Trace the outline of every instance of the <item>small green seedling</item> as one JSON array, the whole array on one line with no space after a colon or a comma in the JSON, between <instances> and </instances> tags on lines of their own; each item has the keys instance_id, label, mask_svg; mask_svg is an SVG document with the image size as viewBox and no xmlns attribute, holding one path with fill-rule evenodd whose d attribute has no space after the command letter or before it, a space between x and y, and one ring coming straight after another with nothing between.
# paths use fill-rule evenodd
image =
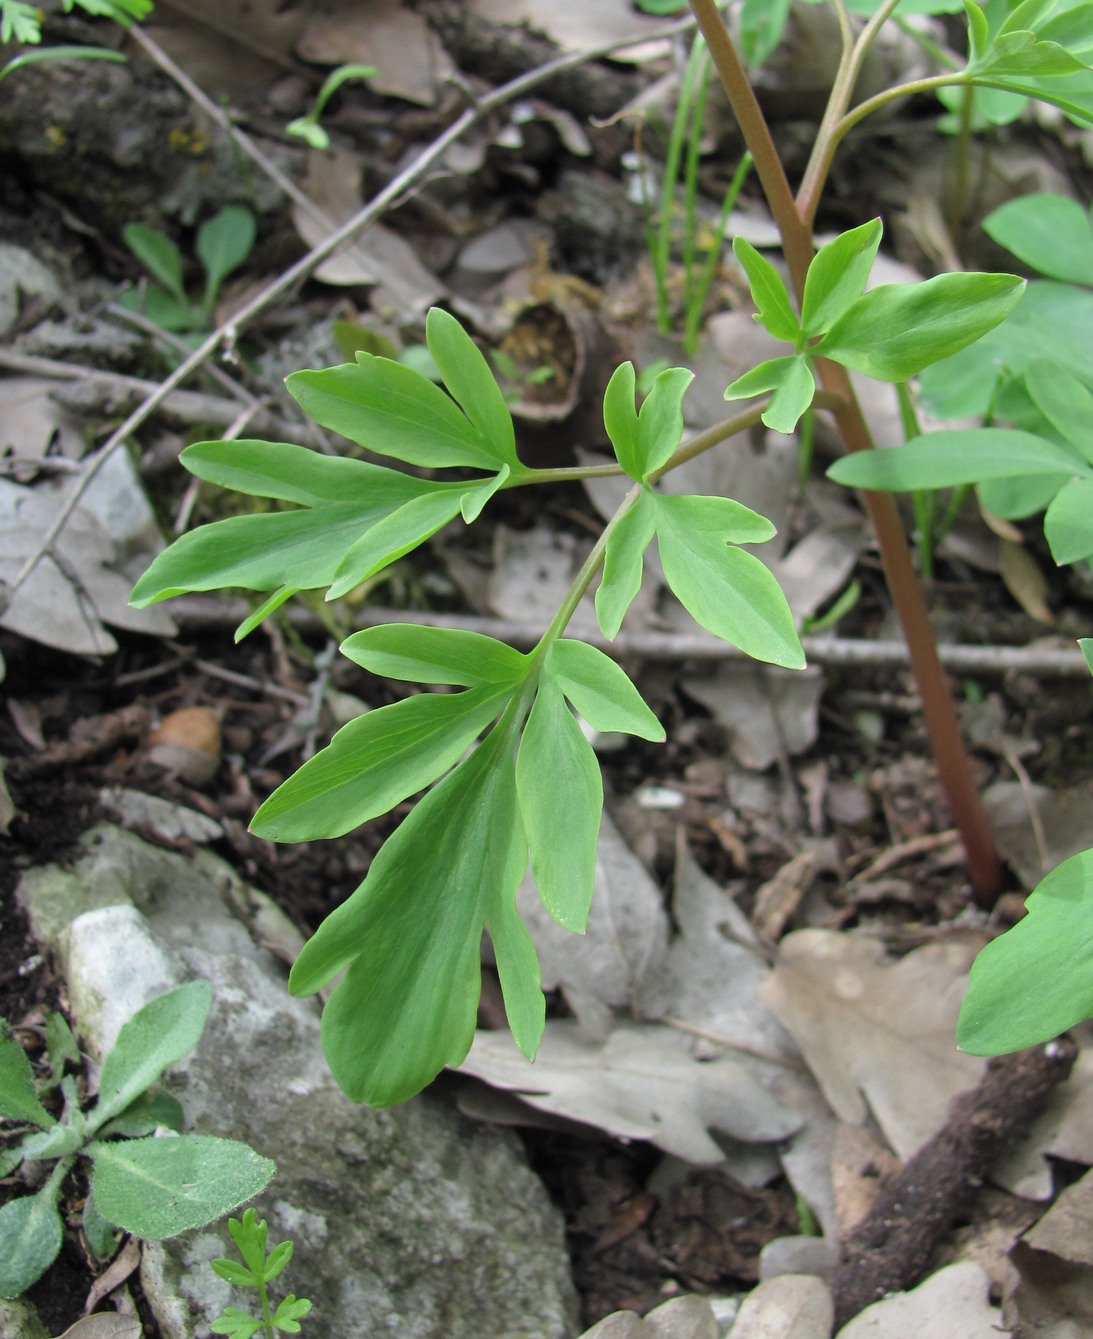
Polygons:
<instances>
[{"instance_id":1,"label":"small green seedling","mask_svg":"<svg viewBox=\"0 0 1093 1339\"><path fill-rule=\"evenodd\" d=\"M256 234L256 221L250 210L242 206L228 205L200 226L197 234L196 251L205 273L204 289L198 298L189 295L184 285L182 256L174 242L159 230L142 224L128 224L122 233L127 245L156 282L146 287L126 290L118 300L128 309L141 312L164 330L182 332L204 331L212 327L214 309L223 281L242 264L252 250Z\"/></svg>"},{"instance_id":2,"label":"small green seedling","mask_svg":"<svg viewBox=\"0 0 1093 1339\"><path fill-rule=\"evenodd\" d=\"M293 1334L300 1331L299 1320L311 1310L312 1302L289 1293L271 1313L267 1285L281 1274L292 1257L294 1246L291 1241L283 1241L266 1253L267 1222L259 1219L254 1208L247 1208L241 1220L229 1219L228 1226L244 1264L220 1257L211 1262L214 1272L228 1283L241 1288L252 1288L258 1290L261 1318L235 1307L229 1307L211 1324L212 1333L227 1335L234 1339L250 1339L260 1332L265 1339L275 1339L274 1330Z\"/></svg>"},{"instance_id":3,"label":"small green seedling","mask_svg":"<svg viewBox=\"0 0 1093 1339\"><path fill-rule=\"evenodd\" d=\"M331 96L346 82L353 79L366 80L376 75L379 71L371 65L349 64L340 67L331 73L322 86L311 111L304 116L292 121L286 128L287 132L303 139L314 149L327 150L331 143L327 132L318 122Z\"/></svg>"},{"instance_id":4,"label":"small green seedling","mask_svg":"<svg viewBox=\"0 0 1093 1339\"><path fill-rule=\"evenodd\" d=\"M73 1037L58 1014L46 1025L50 1075L40 1092L25 1052L0 1019L0 1116L15 1142L0 1152L0 1177L10 1177L23 1166L35 1182L33 1163L56 1162L45 1183L35 1192L11 1200L0 1209L0 1297L14 1298L33 1285L53 1262L62 1244L63 1226L59 1203L62 1187L79 1158L90 1164L89 1185L81 1225L94 1255L106 1259L113 1251L115 1228L148 1240L160 1240L209 1223L258 1194L273 1177L276 1165L241 1142L196 1134L156 1136L157 1127L178 1130L183 1115L176 1099L150 1088L165 1070L193 1048L201 1036L212 997L207 982L191 982L150 1001L123 1026L101 1069L98 1101L87 1111L81 1110L74 1077L62 1074L66 1063L79 1057ZM63 1114L56 1119L43 1104L42 1097L57 1087L63 1098Z\"/></svg>"},{"instance_id":5,"label":"small green seedling","mask_svg":"<svg viewBox=\"0 0 1093 1339\"><path fill-rule=\"evenodd\" d=\"M43 13L41 9L22 0L0 0L0 46L13 43L38 49L19 53L0 69L0 80L19 69L37 63L56 61L96 59L118 62L125 62L124 54L105 48L82 46L41 47ZM110 18L125 29L134 21L141 21L153 11L152 0L63 0L63 10L69 14L77 7L90 16Z\"/></svg>"}]
</instances>

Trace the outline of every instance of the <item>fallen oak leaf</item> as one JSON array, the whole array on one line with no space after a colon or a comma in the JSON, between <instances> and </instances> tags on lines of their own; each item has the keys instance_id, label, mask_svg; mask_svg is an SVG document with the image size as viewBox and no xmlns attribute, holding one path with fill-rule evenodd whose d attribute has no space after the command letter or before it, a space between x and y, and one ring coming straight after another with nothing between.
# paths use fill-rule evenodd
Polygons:
<instances>
[{"instance_id":1,"label":"fallen oak leaf","mask_svg":"<svg viewBox=\"0 0 1093 1339\"><path fill-rule=\"evenodd\" d=\"M576 1022L554 1019L547 1024L534 1065L519 1056L507 1034L479 1031L460 1070L495 1086L513 1091L531 1106L593 1125L622 1140L643 1139L695 1165L718 1165L725 1157L709 1130L717 1130L743 1143L779 1142L800 1128L801 1117L774 1098L744 1067L726 1057L703 1062L692 1058L676 1030L658 1025L619 1027L602 1044L585 1041Z\"/></svg>"}]
</instances>

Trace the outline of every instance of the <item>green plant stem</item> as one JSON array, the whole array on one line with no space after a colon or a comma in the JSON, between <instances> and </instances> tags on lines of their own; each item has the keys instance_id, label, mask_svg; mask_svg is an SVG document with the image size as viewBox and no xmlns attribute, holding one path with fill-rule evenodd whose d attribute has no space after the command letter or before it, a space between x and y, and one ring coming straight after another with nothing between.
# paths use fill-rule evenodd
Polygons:
<instances>
[{"instance_id":1,"label":"green plant stem","mask_svg":"<svg viewBox=\"0 0 1093 1339\"><path fill-rule=\"evenodd\" d=\"M959 251L969 191L972 131L975 100L975 87L969 84L962 89L958 129L955 146L953 184L948 223L950 233Z\"/></svg>"},{"instance_id":2,"label":"green plant stem","mask_svg":"<svg viewBox=\"0 0 1093 1339\"><path fill-rule=\"evenodd\" d=\"M512 747L516 747L518 733L530 709L536 693L542 665L549 649L561 636L603 563L611 533L624 516L630 511L641 495L642 485L636 482L629 490L604 528L571 584L548 626L530 653L531 664L519 692L514 695L495 728L508 733Z\"/></svg>"},{"instance_id":3,"label":"green plant stem","mask_svg":"<svg viewBox=\"0 0 1093 1339\"><path fill-rule=\"evenodd\" d=\"M875 532L890 594L900 617L939 776L964 845L970 881L979 904L991 907L1002 887L1002 868L986 816L981 804L928 615L923 591L915 572L895 501L889 494L864 493L864 499ZM784 253L799 302L814 249L810 223L799 210L756 97L714 0L689 0L755 164L769 206L782 237ZM816 360L821 385L843 401L833 414L847 451L869 450L873 444L846 369L825 359ZM848 128L847 122L864 114L861 106L840 121L830 134L831 150ZM917 82L934 88L953 81L952 75ZM821 183L826 179L826 168L816 178Z\"/></svg>"},{"instance_id":4,"label":"green plant stem","mask_svg":"<svg viewBox=\"0 0 1093 1339\"><path fill-rule=\"evenodd\" d=\"M843 49L829 99L797 197L799 213L811 226L826 181L837 140L833 138L834 132L846 115L868 51L879 32L898 4L900 0L887 0L870 18L854 42L849 24L849 18L842 4L838 6Z\"/></svg>"}]
</instances>

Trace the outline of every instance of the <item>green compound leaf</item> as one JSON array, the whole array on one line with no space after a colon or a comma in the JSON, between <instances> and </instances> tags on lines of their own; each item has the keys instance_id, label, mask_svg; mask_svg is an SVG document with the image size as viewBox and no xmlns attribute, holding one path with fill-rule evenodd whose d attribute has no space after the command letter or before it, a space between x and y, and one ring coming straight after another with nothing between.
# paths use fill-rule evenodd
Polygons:
<instances>
[{"instance_id":1,"label":"green compound leaf","mask_svg":"<svg viewBox=\"0 0 1093 1339\"><path fill-rule=\"evenodd\" d=\"M458 491L447 488L420 494L379 520L345 549L332 578L326 598L332 600L342 597L364 581L420 545L460 514L462 497Z\"/></svg>"},{"instance_id":2,"label":"green compound leaf","mask_svg":"<svg viewBox=\"0 0 1093 1339\"><path fill-rule=\"evenodd\" d=\"M636 377L633 363L627 362L617 367L608 384L604 398L604 424L620 465L631 478L639 483L665 464L679 446L683 430L682 398L695 375L687 368L666 368L658 374L639 412L635 410Z\"/></svg>"},{"instance_id":3,"label":"green compound leaf","mask_svg":"<svg viewBox=\"0 0 1093 1339\"><path fill-rule=\"evenodd\" d=\"M1078 643L1091 674L1093 674L1093 638L1079 639Z\"/></svg>"},{"instance_id":4,"label":"green compound leaf","mask_svg":"<svg viewBox=\"0 0 1093 1339\"><path fill-rule=\"evenodd\" d=\"M193 1049L202 1034L212 998L211 988L205 980L187 983L150 1000L122 1026L113 1047L104 1061L100 1077L98 1102L93 1112L91 1130L98 1130L107 1121L123 1112L156 1081L165 1069ZM109 1217L101 1203L100 1210Z\"/></svg>"},{"instance_id":5,"label":"green compound leaf","mask_svg":"<svg viewBox=\"0 0 1093 1339\"><path fill-rule=\"evenodd\" d=\"M377 675L402 681L467 687L516 684L527 672L530 658L504 643L482 634L459 629L432 627L408 623L377 626L353 634L342 643L340 651L356 664Z\"/></svg>"},{"instance_id":6,"label":"green compound leaf","mask_svg":"<svg viewBox=\"0 0 1093 1339\"><path fill-rule=\"evenodd\" d=\"M1044 519L1044 532L1055 561L1060 566L1093 556L1093 477L1071 480L1062 487L1047 507Z\"/></svg>"},{"instance_id":7,"label":"green compound leaf","mask_svg":"<svg viewBox=\"0 0 1093 1339\"><path fill-rule=\"evenodd\" d=\"M1089 286L1093 285L1093 230L1089 211L1069 197L1043 192L1039 192L1014 199L996 209L983 220L983 228L995 242L1011 252L1026 265L1052 279Z\"/></svg>"},{"instance_id":8,"label":"green compound leaf","mask_svg":"<svg viewBox=\"0 0 1093 1339\"><path fill-rule=\"evenodd\" d=\"M819 343L810 348L810 354L826 357L881 381L904 381L929 365L959 351L999 324L1017 306L1026 282L1016 277L1002 274L956 273L909 285L883 285L863 295L842 314Z\"/></svg>"},{"instance_id":9,"label":"green compound leaf","mask_svg":"<svg viewBox=\"0 0 1093 1339\"><path fill-rule=\"evenodd\" d=\"M521 815L529 846L532 872L542 903L557 922L573 932L584 933L593 891L596 847L602 813L603 793L599 763L550 670L549 659L540 677L538 692L522 736L517 760L516 779Z\"/></svg>"},{"instance_id":10,"label":"green compound leaf","mask_svg":"<svg viewBox=\"0 0 1093 1339\"><path fill-rule=\"evenodd\" d=\"M640 589L643 571L643 554L654 535L655 521L650 491L643 489L635 504L612 528L608 536L602 578L595 597L595 605L598 623L605 637L612 639L617 635L627 610Z\"/></svg>"},{"instance_id":11,"label":"green compound leaf","mask_svg":"<svg viewBox=\"0 0 1093 1339\"><path fill-rule=\"evenodd\" d=\"M761 417L761 421L774 431L790 434L794 431L800 418L812 404L816 387L809 359L802 354L791 360L784 376Z\"/></svg>"},{"instance_id":12,"label":"green compound leaf","mask_svg":"<svg viewBox=\"0 0 1093 1339\"><path fill-rule=\"evenodd\" d=\"M324 1051L338 1085L353 1099L380 1107L408 1099L430 1082L445 1065L457 1065L465 1058L473 1037L480 986L480 944L483 927L490 929L516 1042L527 1055L535 1050L543 1017L537 970L530 985L526 979L534 951L515 910L515 894L527 864L527 846L518 806L511 731L499 727L463 762L428 793L377 854L362 885L326 919L300 953L290 975L289 988L296 994L313 993L348 968L326 1004L322 1025Z\"/></svg>"},{"instance_id":13,"label":"green compound leaf","mask_svg":"<svg viewBox=\"0 0 1093 1339\"><path fill-rule=\"evenodd\" d=\"M350 547L370 528L418 498L455 498L454 510L458 512L460 491L467 487L417 479L397 471L355 460L336 460L289 444L208 442L182 452L182 462L198 476L247 492L303 504L296 510L235 517L205 525L182 536L155 559L135 584L129 600L137 608L180 594L236 586L254 590L290 591L328 587ZM259 447L273 448L264 464Z\"/></svg>"},{"instance_id":14,"label":"green compound leaf","mask_svg":"<svg viewBox=\"0 0 1093 1339\"><path fill-rule=\"evenodd\" d=\"M514 427L508 406L484 356L457 320L444 310L434 307L429 311L426 321L426 337L429 350L449 392L459 404L478 434L480 443L497 464L506 464L520 472L522 467L516 454Z\"/></svg>"},{"instance_id":15,"label":"green compound leaf","mask_svg":"<svg viewBox=\"0 0 1093 1339\"><path fill-rule=\"evenodd\" d=\"M571 639L561 639L553 646L550 663L551 671L560 689L578 712L594 729L603 733L624 732L655 742L664 741L665 731L623 669L602 651L586 643Z\"/></svg>"},{"instance_id":16,"label":"green compound leaf","mask_svg":"<svg viewBox=\"0 0 1093 1339\"><path fill-rule=\"evenodd\" d=\"M853 453L838 460L828 470L828 477L843 485L879 491L913 491L943 488L1002 478L1035 475L1067 477L1091 472L1091 468L1071 449L1042 437L1015 429L983 428L944 430L913 438L901 446Z\"/></svg>"},{"instance_id":17,"label":"green compound leaf","mask_svg":"<svg viewBox=\"0 0 1093 1339\"><path fill-rule=\"evenodd\" d=\"M667 463L679 446L684 426L682 400L695 375L689 368L676 367L666 369L658 374L638 414L638 448L643 480Z\"/></svg>"},{"instance_id":18,"label":"green compound leaf","mask_svg":"<svg viewBox=\"0 0 1093 1339\"><path fill-rule=\"evenodd\" d=\"M805 659L786 599L772 573L754 556L728 543L740 531L752 531L751 540L761 537L753 532L767 526L766 539L773 530L768 521L729 499L705 497L669 497L652 494L660 559L668 586L696 621L714 635L729 641L756 659L792 668L803 668Z\"/></svg>"},{"instance_id":19,"label":"green compound leaf","mask_svg":"<svg viewBox=\"0 0 1093 1339\"><path fill-rule=\"evenodd\" d=\"M160 1240L206 1224L226 1214L265 1189L275 1172L275 1164L241 1142L208 1136L186 1135L97 1143L87 1146L94 1165L91 1180L96 1206L104 1218L136 1236L149 1240Z\"/></svg>"},{"instance_id":20,"label":"green compound leaf","mask_svg":"<svg viewBox=\"0 0 1093 1339\"><path fill-rule=\"evenodd\" d=\"M976 958L957 1026L957 1044L965 1051L979 1055L1002 1054L1044 1042L1093 1015L1093 850L1086 850L1065 861L1045 877L1027 899L1027 915L1012 928L986 946Z\"/></svg>"},{"instance_id":21,"label":"green compound leaf","mask_svg":"<svg viewBox=\"0 0 1093 1339\"><path fill-rule=\"evenodd\" d=\"M376 487L393 487L401 480L406 497L413 496L406 484L414 482L411 477L370 463L347 457L328 455L294 444L251 439L205 441L190 445L181 452L180 461L190 473L207 482L242 493L310 506L325 502L345 503L356 498L368 498Z\"/></svg>"},{"instance_id":22,"label":"green compound leaf","mask_svg":"<svg viewBox=\"0 0 1093 1339\"><path fill-rule=\"evenodd\" d=\"M605 429L621 467L633 480L640 481L642 474L639 446L637 410L635 406L636 376L632 362L624 362L617 367L609 380L604 396L603 409Z\"/></svg>"},{"instance_id":23,"label":"green compound leaf","mask_svg":"<svg viewBox=\"0 0 1093 1339\"><path fill-rule=\"evenodd\" d=\"M723 393L726 400L746 398L771 391L776 392L761 417L763 422L773 430L788 433L792 432L800 418L810 405L815 392L815 383L808 357L802 353L764 361L730 384Z\"/></svg>"},{"instance_id":24,"label":"green compound leaf","mask_svg":"<svg viewBox=\"0 0 1093 1339\"><path fill-rule=\"evenodd\" d=\"M755 319L776 339L797 343L802 334L801 327L793 310L785 283L772 264L757 251L754 246L740 236L733 241L733 250L747 277L753 300L757 308Z\"/></svg>"},{"instance_id":25,"label":"green compound leaf","mask_svg":"<svg viewBox=\"0 0 1093 1339\"><path fill-rule=\"evenodd\" d=\"M413 464L430 468L469 467L496 471L499 445L476 427L447 393L421 373L388 358L359 351L356 362L322 370L294 372L285 382L290 392L312 420L374 452Z\"/></svg>"},{"instance_id":26,"label":"green compound leaf","mask_svg":"<svg viewBox=\"0 0 1093 1339\"><path fill-rule=\"evenodd\" d=\"M451 770L482 731L499 716L512 690L493 687L454 694L421 694L367 713L341 728L326 747L302 765L258 809L249 828L255 835L275 841L290 842L338 837L383 814Z\"/></svg>"},{"instance_id":27,"label":"green compound leaf","mask_svg":"<svg viewBox=\"0 0 1093 1339\"><path fill-rule=\"evenodd\" d=\"M31 1064L22 1046L10 1035L6 1021L0 1018L0 1116L19 1122L28 1122L42 1129L48 1129L56 1125L56 1121L44 1108L38 1098Z\"/></svg>"},{"instance_id":28,"label":"green compound leaf","mask_svg":"<svg viewBox=\"0 0 1093 1339\"><path fill-rule=\"evenodd\" d=\"M237 1307L226 1307L221 1316L214 1320L209 1328L212 1333L230 1336L230 1339L252 1339L264 1326L264 1321L253 1317L248 1313Z\"/></svg>"},{"instance_id":29,"label":"green compound leaf","mask_svg":"<svg viewBox=\"0 0 1093 1339\"><path fill-rule=\"evenodd\" d=\"M59 1252L63 1237L63 1224L55 1203L56 1191L47 1186L35 1194L13 1199L0 1208L0 1298L13 1299L32 1286L50 1266Z\"/></svg>"},{"instance_id":30,"label":"green compound leaf","mask_svg":"<svg viewBox=\"0 0 1093 1339\"><path fill-rule=\"evenodd\" d=\"M807 337L821 336L842 313L863 294L881 241L883 226L879 218L842 234L819 250L810 265L806 277L802 307L802 326Z\"/></svg>"}]
</instances>

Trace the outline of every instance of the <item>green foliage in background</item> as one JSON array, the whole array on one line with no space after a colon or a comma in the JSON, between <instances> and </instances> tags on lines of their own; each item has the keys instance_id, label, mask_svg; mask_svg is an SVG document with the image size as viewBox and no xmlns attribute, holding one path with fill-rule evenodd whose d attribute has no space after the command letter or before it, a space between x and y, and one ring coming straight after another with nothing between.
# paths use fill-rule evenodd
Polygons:
<instances>
[{"instance_id":1,"label":"green foliage in background","mask_svg":"<svg viewBox=\"0 0 1093 1339\"><path fill-rule=\"evenodd\" d=\"M41 1163L55 1164L40 1188L0 1206L0 1297L16 1298L42 1276L60 1250L64 1228L58 1204L65 1181L79 1159L88 1164L89 1184L81 1224L92 1251L102 1259L112 1255L116 1228L147 1240L159 1240L211 1222L262 1191L275 1173L274 1164L241 1142L204 1135L153 1135L158 1126L177 1131L183 1117L178 1103L168 1095L151 1089L163 1072L198 1044L212 998L206 982L191 982L150 1001L124 1025L102 1066L97 1101L86 1111L81 1108L74 1078L63 1073L66 1063L79 1061L78 1047L60 1015L52 1015L46 1031L51 1074L40 1090L25 1052L0 1019L0 1117L4 1122L5 1145L0 1152L0 1176L10 1177ZM56 1118L41 1100L56 1088L63 1098L63 1113Z\"/></svg>"}]
</instances>

